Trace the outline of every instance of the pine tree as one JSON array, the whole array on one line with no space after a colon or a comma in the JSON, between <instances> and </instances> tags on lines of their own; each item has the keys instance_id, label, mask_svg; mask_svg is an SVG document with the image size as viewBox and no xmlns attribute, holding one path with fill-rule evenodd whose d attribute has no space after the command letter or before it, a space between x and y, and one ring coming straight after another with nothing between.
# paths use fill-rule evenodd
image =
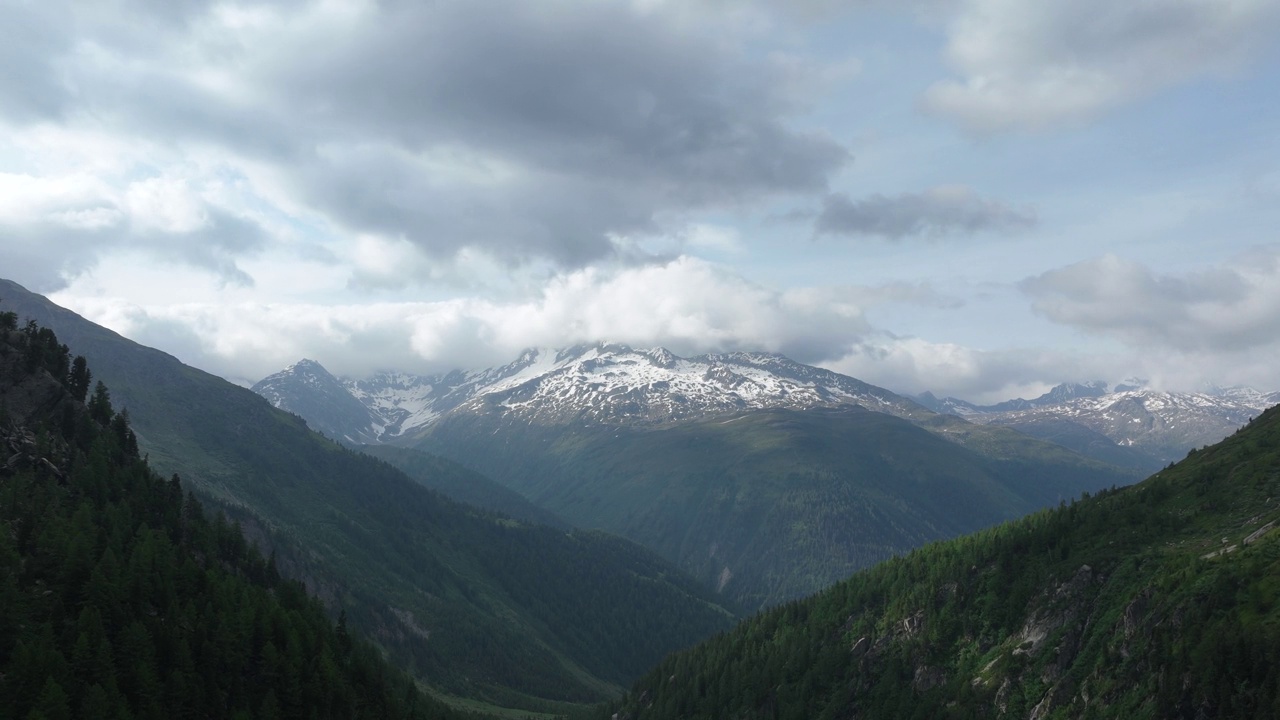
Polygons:
<instances>
[{"instance_id":1,"label":"pine tree","mask_svg":"<svg viewBox=\"0 0 1280 720\"><path fill-rule=\"evenodd\" d=\"M88 368L86 359L82 356L77 356L73 361L68 381L68 388L74 398L81 403L85 402L90 385L92 375Z\"/></svg>"}]
</instances>

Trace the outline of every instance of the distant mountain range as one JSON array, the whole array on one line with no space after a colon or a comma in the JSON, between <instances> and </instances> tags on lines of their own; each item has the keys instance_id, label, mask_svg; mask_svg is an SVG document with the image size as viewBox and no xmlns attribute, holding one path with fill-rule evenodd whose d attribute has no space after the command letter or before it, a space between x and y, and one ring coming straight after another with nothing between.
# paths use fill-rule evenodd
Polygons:
<instances>
[{"instance_id":1,"label":"distant mountain range","mask_svg":"<svg viewBox=\"0 0 1280 720\"><path fill-rule=\"evenodd\" d=\"M252 389L280 408L302 415L315 430L350 444L397 442L416 436L449 413L497 413L544 425L582 422L631 427L657 427L752 410L828 408L858 406L916 422L933 412L960 417L974 423L1007 426L1109 463L1149 472L1184 456L1188 450L1218 441L1270 406L1280 403L1280 392L1266 393L1239 387L1196 393L1156 391L1133 381L1109 389L1107 382L1063 383L1034 400L1020 398L984 406L951 397L939 398L928 392L911 399L837 373L798 363L778 354L744 352L681 358L664 349L633 349L622 345L600 344L557 350L529 349L507 366L429 376L385 372L365 379L337 378L313 360L304 360L260 381Z\"/></svg>"},{"instance_id":2,"label":"distant mountain range","mask_svg":"<svg viewBox=\"0 0 1280 720\"><path fill-rule=\"evenodd\" d=\"M1100 462L1007 428L980 425L929 410L913 400L847 376L767 353L729 353L683 358L664 350L602 344L558 350L529 350L505 367L427 377L388 373L361 381L336 378L314 361L305 360L253 386L277 407L300 414L317 430L348 443L390 443L429 451L480 472L577 526L603 529L647 545L746 608L768 605L810 593L858 569L928 542L971 531L1098 488L1137 481L1139 472ZM379 449L390 462L404 461Z\"/></svg>"},{"instance_id":3,"label":"distant mountain range","mask_svg":"<svg viewBox=\"0 0 1280 720\"><path fill-rule=\"evenodd\" d=\"M749 410L860 406L899 417L914 418L930 414L916 402L849 377L766 353L730 353L681 358L662 348L643 350L610 343L557 350L529 349L510 365L475 371L456 371L435 377L386 372L364 380L338 379L313 360L303 360L256 383L252 389L276 406L304 417L314 428L336 439L352 443L383 442L412 436L450 412L475 412L496 408L508 416L542 424L585 422L621 426L659 426Z\"/></svg>"},{"instance_id":4,"label":"distant mountain range","mask_svg":"<svg viewBox=\"0 0 1280 720\"><path fill-rule=\"evenodd\" d=\"M1052 441L1107 462L1153 471L1186 455L1189 450L1219 441L1267 408L1280 403L1280 392L1263 393L1249 388L1236 387L1196 393L1157 391L1133 384L1122 384L1109 391L1107 383L1063 384L1032 400L1017 399L983 407L951 397L940 399L927 392L915 399L935 412L955 415L976 423L1003 425Z\"/></svg>"}]
</instances>

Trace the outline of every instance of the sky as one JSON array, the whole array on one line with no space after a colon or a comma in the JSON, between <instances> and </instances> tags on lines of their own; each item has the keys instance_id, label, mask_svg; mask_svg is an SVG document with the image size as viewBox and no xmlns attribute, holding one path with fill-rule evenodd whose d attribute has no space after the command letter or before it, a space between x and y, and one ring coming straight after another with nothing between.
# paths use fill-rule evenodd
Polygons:
<instances>
[{"instance_id":1,"label":"sky","mask_svg":"<svg viewBox=\"0 0 1280 720\"><path fill-rule=\"evenodd\" d=\"M352 378L387 370L424 373L506 364L523 349L609 341L688 354L740 350L778 352L905 393L931 392L982 402L1037 395L1061 381L1143 381L1174 391L1240 385L1275 391L1280 383L1280 0L847 0L516 0L206 2L202 0L0 1L0 274L125 335L236 382L249 384L306 356Z\"/></svg>"}]
</instances>

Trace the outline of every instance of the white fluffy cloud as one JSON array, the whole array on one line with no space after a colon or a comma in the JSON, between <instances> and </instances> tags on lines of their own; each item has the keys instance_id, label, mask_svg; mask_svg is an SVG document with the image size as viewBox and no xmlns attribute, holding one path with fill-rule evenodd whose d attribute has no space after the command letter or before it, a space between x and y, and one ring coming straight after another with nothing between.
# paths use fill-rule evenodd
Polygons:
<instances>
[{"instance_id":1,"label":"white fluffy cloud","mask_svg":"<svg viewBox=\"0 0 1280 720\"><path fill-rule=\"evenodd\" d=\"M922 100L925 108L980 133L1012 129L1035 129L1087 119L1106 109L1141 98L1180 83L1231 72L1273 44L1280 27L1280 3L1275 0L1175 0L1124 2L1109 0L1051 0L1037 3L1020 0L963 0L949 24L946 57L959 76L931 86Z\"/></svg>"},{"instance_id":2,"label":"white fluffy cloud","mask_svg":"<svg viewBox=\"0 0 1280 720\"><path fill-rule=\"evenodd\" d=\"M750 282L723 266L684 256L659 264L563 272L529 297L506 300L463 298L437 301L344 304L201 301L182 304L135 304L74 288L53 299L143 343L166 349L185 361L247 385L303 357L316 358L336 373L357 376L388 369L427 373L508 363L521 349L609 341L641 347L664 346L682 355L742 349L775 351L901 392L950 394L980 403L1037 396L1059 382L1147 377L1155 388L1202 389L1208 384L1251 384L1266 390L1280 387L1280 372L1273 360L1280 344L1280 249L1263 249L1234 265L1185 276L1158 274L1139 264L1107 257L1046 273L1021 284L1039 314L1085 332L1122 340L1114 350L1020 347L980 348L889 333L869 322L867 313L890 303L936 312L961 311L964 304L921 284L894 283L872 287L817 287L777 290Z\"/></svg>"},{"instance_id":3,"label":"white fluffy cloud","mask_svg":"<svg viewBox=\"0 0 1280 720\"><path fill-rule=\"evenodd\" d=\"M142 306L116 300L71 294L54 296L83 314L139 341L168 349L186 362L244 381L253 381L305 356L316 358L336 372L360 376L383 368L425 372L494 365L510 361L520 350L530 346L557 347L604 340L642 346L662 345L682 354L741 349L779 351L810 362L839 356L869 328L862 312L867 305L885 301L936 302L936 298L920 288L831 288L778 291L752 284L720 266L687 256L666 263L609 270L590 268L561 274L533 298L506 302L474 298L441 301L350 305L271 304L186 304Z\"/></svg>"},{"instance_id":4,"label":"white fluffy cloud","mask_svg":"<svg viewBox=\"0 0 1280 720\"><path fill-rule=\"evenodd\" d=\"M882 333L867 336L853 346L842 357L822 363L824 367L902 392L917 394L927 391L942 395L950 395L981 404L998 402L1016 397L1037 397L1059 382L1118 377L1128 367L1122 359L1115 357L1023 349L1001 350L981 350L952 343L939 343L913 337L898 337Z\"/></svg>"}]
</instances>

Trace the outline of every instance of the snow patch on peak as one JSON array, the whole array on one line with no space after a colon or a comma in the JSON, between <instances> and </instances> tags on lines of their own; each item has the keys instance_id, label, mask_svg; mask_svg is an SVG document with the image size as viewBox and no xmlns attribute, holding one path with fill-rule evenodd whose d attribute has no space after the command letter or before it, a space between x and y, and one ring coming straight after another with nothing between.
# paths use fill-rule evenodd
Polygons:
<instances>
[{"instance_id":1,"label":"snow patch on peak","mask_svg":"<svg viewBox=\"0 0 1280 720\"><path fill-rule=\"evenodd\" d=\"M293 380L282 392L302 395L321 391L320 385L339 386L345 394L369 410L378 439L386 440L420 430L451 414L499 412L526 422L558 423L582 421L616 425L666 424L761 409L859 406L905 418L932 414L911 400L835 372L797 363L783 356L769 353L738 352L683 358L664 348L635 349L623 344L601 343L561 349L528 348L508 365L473 371L456 371L435 377L386 372L362 380L334 379L325 383L296 380L320 373L307 373L301 362L291 367Z\"/></svg>"},{"instance_id":2,"label":"snow patch on peak","mask_svg":"<svg viewBox=\"0 0 1280 720\"><path fill-rule=\"evenodd\" d=\"M1139 448L1164 461L1178 460L1188 449L1215 443L1233 432L1270 404L1264 394L1243 389L1227 392L1173 392L1133 387L1124 383L1115 391L1095 396L1077 396L1051 403L1015 408L982 408L978 414L967 416L970 420L1017 426L1064 422L1079 425L1104 435L1118 445Z\"/></svg>"},{"instance_id":3,"label":"snow patch on peak","mask_svg":"<svg viewBox=\"0 0 1280 720\"><path fill-rule=\"evenodd\" d=\"M654 365L664 368L669 368L674 367L679 358L665 348L661 347L657 347L644 353Z\"/></svg>"}]
</instances>

